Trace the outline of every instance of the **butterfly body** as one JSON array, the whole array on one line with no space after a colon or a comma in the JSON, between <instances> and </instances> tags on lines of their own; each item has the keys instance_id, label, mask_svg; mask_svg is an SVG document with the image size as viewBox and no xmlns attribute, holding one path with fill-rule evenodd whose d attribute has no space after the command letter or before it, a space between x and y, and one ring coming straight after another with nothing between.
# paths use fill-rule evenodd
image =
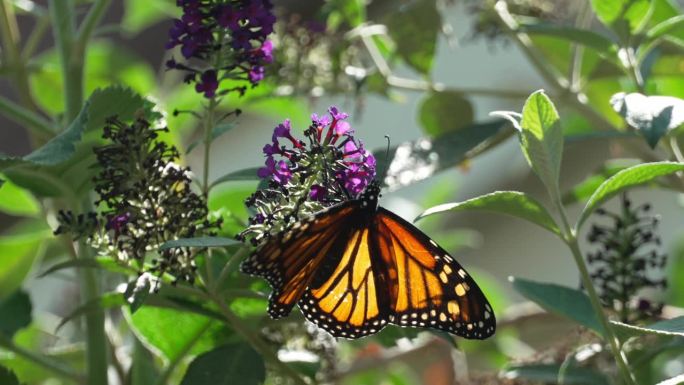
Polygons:
<instances>
[{"instance_id":1,"label":"butterfly body","mask_svg":"<svg viewBox=\"0 0 684 385\"><path fill-rule=\"evenodd\" d=\"M288 315L296 302L306 318L336 337L357 338L377 332L389 323L401 326L434 328L469 338L483 339L493 335L495 328L495 319L491 306L468 273L445 251L418 229L393 213L378 206L379 186L372 182L360 197L329 208L295 225L290 231L273 237L241 264L242 272L265 278L274 289L269 300L269 314L276 319Z\"/></svg>"}]
</instances>

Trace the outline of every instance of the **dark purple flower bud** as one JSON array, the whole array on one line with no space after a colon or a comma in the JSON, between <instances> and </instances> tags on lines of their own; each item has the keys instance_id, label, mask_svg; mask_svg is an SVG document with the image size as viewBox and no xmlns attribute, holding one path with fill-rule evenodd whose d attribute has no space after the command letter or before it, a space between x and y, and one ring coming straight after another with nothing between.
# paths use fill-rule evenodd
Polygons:
<instances>
[{"instance_id":1,"label":"dark purple flower bud","mask_svg":"<svg viewBox=\"0 0 684 385\"><path fill-rule=\"evenodd\" d=\"M108 220L105 226L106 230L113 230L118 234L124 226L129 222L131 217L131 213L127 212L122 214L111 216Z\"/></svg>"},{"instance_id":2,"label":"dark purple flower bud","mask_svg":"<svg viewBox=\"0 0 684 385\"><path fill-rule=\"evenodd\" d=\"M275 143L277 140L277 138L290 138L291 136L291 123L290 119L286 119L284 122L275 127L273 134L272 139Z\"/></svg>"},{"instance_id":3,"label":"dark purple flower bud","mask_svg":"<svg viewBox=\"0 0 684 385\"><path fill-rule=\"evenodd\" d=\"M281 153L280 152L279 144L276 140L271 144L266 144L263 148L263 153L268 156L270 156Z\"/></svg>"},{"instance_id":4,"label":"dark purple flower bud","mask_svg":"<svg viewBox=\"0 0 684 385\"><path fill-rule=\"evenodd\" d=\"M201 76L200 82L196 84L195 88L197 92L204 93L205 97L210 98L214 96L216 91L218 87L217 73L213 70L209 70L204 72Z\"/></svg>"},{"instance_id":5,"label":"dark purple flower bud","mask_svg":"<svg viewBox=\"0 0 684 385\"><path fill-rule=\"evenodd\" d=\"M325 187L316 184L311 187L309 195L312 200L315 201L321 201L326 198L327 193L327 189Z\"/></svg>"},{"instance_id":6,"label":"dark purple flower bud","mask_svg":"<svg viewBox=\"0 0 684 385\"><path fill-rule=\"evenodd\" d=\"M229 28L234 31L238 30L240 27L240 19L243 17L240 11L235 9L230 5L221 5L218 9L216 13L216 20L219 26L226 28Z\"/></svg>"},{"instance_id":7,"label":"dark purple flower bud","mask_svg":"<svg viewBox=\"0 0 684 385\"><path fill-rule=\"evenodd\" d=\"M273 157L269 156L266 160L265 163L265 167L258 169L257 173L258 177L263 178L261 179L266 178L272 175L275 168L275 161Z\"/></svg>"}]
</instances>

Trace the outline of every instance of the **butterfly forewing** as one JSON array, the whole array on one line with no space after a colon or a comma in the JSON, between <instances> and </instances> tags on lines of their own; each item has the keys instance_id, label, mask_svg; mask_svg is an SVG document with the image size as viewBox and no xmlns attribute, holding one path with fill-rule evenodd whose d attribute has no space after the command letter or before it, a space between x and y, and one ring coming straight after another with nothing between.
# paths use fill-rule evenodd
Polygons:
<instances>
[{"instance_id":1,"label":"butterfly forewing","mask_svg":"<svg viewBox=\"0 0 684 385\"><path fill-rule=\"evenodd\" d=\"M354 203L348 202L317 214L295 225L291 230L277 236L260 247L241 264L241 271L248 274L265 278L273 289L269 299L269 314L275 318L286 316L302 295L313 277L314 273L323 262L335 254L341 247L340 243L344 241L344 236L336 226L349 222Z\"/></svg>"},{"instance_id":2,"label":"butterfly forewing","mask_svg":"<svg viewBox=\"0 0 684 385\"><path fill-rule=\"evenodd\" d=\"M442 330L468 338L481 339L491 336L495 330L495 318L491 307L484 295L469 274L444 250L418 229L401 218L385 209L379 208L376 216L377 242L384 259L391 254L391 261L387 263L389 267L390 287L392 310L389 321L400 326L429 327Z\"/></svg>"}]
</instances>

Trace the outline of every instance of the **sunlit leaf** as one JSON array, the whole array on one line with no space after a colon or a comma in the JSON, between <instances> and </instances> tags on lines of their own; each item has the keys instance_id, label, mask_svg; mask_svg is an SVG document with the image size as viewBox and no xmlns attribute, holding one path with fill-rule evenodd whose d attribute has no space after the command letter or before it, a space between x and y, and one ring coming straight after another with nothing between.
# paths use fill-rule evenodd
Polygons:
<instances>
[{"instance_id":1,"label":"sunlit leaf","mask_svg":"<svg viewBox=\"0 0 684 385\"><path fill-rule=\"evenodd\" d=\"M443 204L428 209L417 217L416 221L428 216L449 211L458 211L477 210L505 214L527 220L544 228L560 236L560 231L555 222L546 209L538 202L533 198L521 192L509 191L498 191L461 202Z\"/></svg>"},{"instance_id":2,"label":"sunlit leaf","mask_svg":"<svg viewBox=\"0 0 684 385\"><path fill-rule=\"evenodd\" d=\"M650 146L654 148L660 139L670 131L684 124L684 100L675 97L667 96L648 96L638 93L634 93L626 94L622 92L612 96L610 102L616 112L622 116L628 124L636 129L643 135Z\"/></svg>"},{"instance_id":3,"label":"sunlit leaf","mask_svg":"<svg viewBox=\"0 0 684 385\"><path fill-rule=\"evenodd\" d=\"M614 321L612 323L622 335L636 336L637 335L660 335L684 337L684 316L680 316L675 318L664 320L645 326L637 326Z\"/></svg>"},{"instance_id":4,"label":"sunlit leaf","mask_svg":"<svg viewBox=\"0 0 684 385\"><path fill-rule=\"evenodd\" d=\"M128 311L123 311L126 318L140 341L151 351L169 361L174 361L187 354L193 355L201 353L211 349L216 346L217 335L221 333L222 327L217 321L200 315L182 312L172 309L166 309L147 306L143 306L136 313L131 315Z\"/></svg>"},{"instance_id":5,"label":"sunlit leaf","mask_svg":"<svg viewBox=\"0 0 684 385\"><path fill-rule=\"evenodd\" d=\"M4 235L0 237L0 301L13 293L20 287L36 261L42 253L42 246L43 240L52 235L43 223L30 222L29 223L21 224Z\"/></svg>"},{"instance_id":6,"label":"sunlit leaf","mask_svg":"<svg viewBox=\"0 0 684 385\"><path fill-rule=\"evenodd\" d=\"M35 216L40 213L40 206L37 200L28 192L10 181L7 181L1 184L0 193L0 212L18 216Z\"/></svg>"},{"instance_id":7,"label":"sunlit leaf","mask_svg":"<svg viewBox=\"0 0 684 385\"><path fill-rule=\"evenodd\" d=\"M650 182L659 177L667 175L684 170L684 164L672 162L655 162L641 164L622 170L601 184L593 193L589 199L580 217L577 227L579 228L594 210L601 205L601 203L613 196L629 188Z\"/></svg>"},{"instance_id":8,"label":"sunlit leaf","mask_svg":"<svg viewBox=\"0 0 684 385\"><path fill-rule=\"evenodd\" d=\"M532 94L525 103L522 114L520 139L524 155L530 165L549 190L554 193L558 191L559 176L563 150L563 135L559 120L559 116L554 105L542 89Z\"/></svg>"},{"instance_id":9,"label":"sunlit leaf","mask_svg":"<svg viewBox=\"0 0 684 385\"><path fill-rule=\"evenodd\" d=\"M595 32L588 30L548 23L539 23L537 24L525 24L521 25L521 30L526 33L547 35L560 37L575 43L581 44L594 50L601 55L610 56L611 59L615 59L614 55L618 52L613 41Z\"/></svg>"},{"instance_id":10,"label":"sunlit leaf","mask_svg":"<svg viewBox=\"0 0 684 385\"><path fill-rule=\"evenodd\" d=\"M157 23L179 15L179 8L175 6L174 2L166 0L148 0L144 1L132 0L126 0L124 4L124 15L121 22L122 27L129 33L136 34Z\"/></svg>"},{"instance_id":11,"label":"sunlit leaf","mask_svg":"<svg viewBox=\"0 0 684 385\"><path fill-rule=\"evenodd\" d=\"M377 178L390 190L395 190L425 179L440 171L456 166L467 158L469 152L475 148L486 143L488 139L503 133L508 124L503 120L497 120L492 122L475 124L460 129L456 132L449 132L434 138L422 138L391 147L389 151L389 165L386 164L387 148L375 149L373 153L377 161L376 169L378 173Z\"/></svg>"}]
</instances>

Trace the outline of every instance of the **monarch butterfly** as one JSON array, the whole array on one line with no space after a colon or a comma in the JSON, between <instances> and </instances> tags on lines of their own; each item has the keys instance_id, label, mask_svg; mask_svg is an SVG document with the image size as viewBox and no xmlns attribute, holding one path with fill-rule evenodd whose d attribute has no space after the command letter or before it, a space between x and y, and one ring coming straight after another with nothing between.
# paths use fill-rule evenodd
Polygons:
<instances>
[{"instance_id":1,"label":"monarch butterfly","mask_svg":"<svg viewBox=\"0 0 684 385\"><path fill-rule=\"evenodd\" d=\"M389 323L401 326L433 328L472 339L485 339L495 332L496 322L491 306L473 279L449 254L418 229L392 212L378 206L379 184L374 180L359 197L331 207L295 224L292 229L274 237L261 246L241 264L241 272L265 278L273 288L269 301L268 313L275 319L288 315L296 303L307 319L336 337L353 339L376 333Z\"/></svg>"}]
</instances>

